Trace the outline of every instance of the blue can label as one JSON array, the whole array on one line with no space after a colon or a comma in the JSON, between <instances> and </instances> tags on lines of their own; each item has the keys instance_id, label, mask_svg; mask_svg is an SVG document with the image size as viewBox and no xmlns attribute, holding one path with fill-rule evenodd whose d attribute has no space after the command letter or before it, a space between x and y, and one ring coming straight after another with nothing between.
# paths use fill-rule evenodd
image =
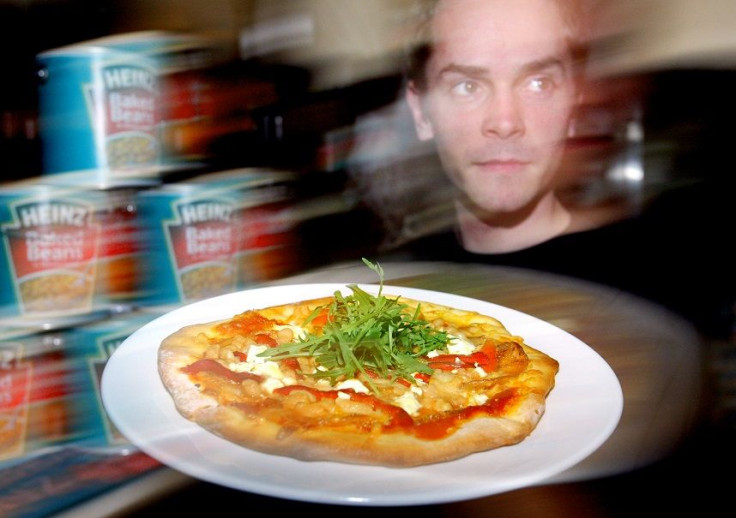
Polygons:
<instances>
[{"instance_id":1,"label":"blue can label","mask_svg":"<svg viewBox=\"0 0 736 518\"><path fill-rule=\"evenodd\" d=\"M158 75L154 63L144 56L109 48L80 45L75 47L42 53L36 58L42 70L43 83L39 86L39 121L44 173L62 173L76 171L94 171L109 181L144 176L155 176L159 160L158 123Z\"/></svg>"},{"instance_id":2,"label":"blue can label","mask_svg":"<svg viewBox=\"0 0 736 518\"><path fill-rule=\"evenodd\" d=\"M67 346L69 360L73 368L72 372L74 383L79 389L79 395L74 400L76 420L74 424L79 436L76 444L91 447L101 447L130 446L129 442L120 432L109 418L103 404L100 389L103 371L110 357L127 338L141 327L163 314L162 312L130 312L116 315L108 319L90 324L71 328L64 333L64 339Z\"/></svg>"},{"instance_id":3,"label":"blue can label","mask_svg":"<svg viewBox=\"0 0 736 518\"><path fill-rule=\"evenodd\" d=\"M7 192L0 199L12 200L5 204L0 204L2 242L5 253L0 260L4 276L1 284L5 284L11 289L3 290L1 313L29 316L53 314L85 313L93 309L100 228L95 218L95 206L79 193L70 193L42 188Z\"/></svg>"}]
</instances>

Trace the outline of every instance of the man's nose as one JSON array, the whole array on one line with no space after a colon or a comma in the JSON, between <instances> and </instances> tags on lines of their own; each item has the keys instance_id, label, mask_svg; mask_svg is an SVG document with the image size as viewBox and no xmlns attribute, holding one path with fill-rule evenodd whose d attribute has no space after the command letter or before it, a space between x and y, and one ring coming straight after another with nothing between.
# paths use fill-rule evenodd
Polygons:
<instances>
[{"instance_id":1,"label":"man's nose","mask_svg":"<svg viewBox=\"0 0 736 518\"><path fill-rule=\"evenodd\" d=\"M495 92L493 96L490 96L484 107L484 111L482 123L482 131L484 135L502 138L510 138L524 133L524 122L522 112L519 101L511 92Z\"/></svg>"}]
</instances>

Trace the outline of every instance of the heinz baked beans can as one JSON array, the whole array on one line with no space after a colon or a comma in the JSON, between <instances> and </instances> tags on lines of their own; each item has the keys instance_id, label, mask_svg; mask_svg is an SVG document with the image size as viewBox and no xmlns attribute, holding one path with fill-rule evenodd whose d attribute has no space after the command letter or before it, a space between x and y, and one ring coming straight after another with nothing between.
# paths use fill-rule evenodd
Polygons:
<instances>
[{"instance_id":1,"label":"heinz baked beans can","mask_svg":"<svg viewBox=\"0 0 736 518\"><path fill-rule=\"evenodd\" d=\"M158 76L155 60L134 45L137 37L133 34L127 37L118 36L84 42L43 52L37 56L38 76L39 133L42 147L42 165L44 174L86 171L92 176L98 177L101 183L112 184L132 178L156 176L159 159L159 144L157 135L158 113Z\"/></svg>"},{"instance_id":2,"label":"heinz baked beans can","mask_svg":"<svg viewBox=\"0 0 736 518\"><path fill-rule=\"evenodd\" d=\"M255 169L243 169L205 175L182 182L159 186L139 192L137 204L145 253L142 254L143 297L142 304L149 306L167 306L191 302L235 291L240 285L239 256L242 250L246 222L242 219L246 208L265 201L286 198L288 186L281 184L290 178L289 174Z\"/></svg>"},{"instance_id":3,"label":"heinz baked beans can","mask_svg":"<svg viewBox=\"0 0 736 518\"><path fill-rule=\"evenodd\" d=\"M75 428L80 438L75 445L98 449L114 449L130 447L131 443L124 437L109 418L103 405L100 390L102 375L108 360L118 347L135 331L164 314L161 312L132 310L116 313L105 319L87 324L72 327L64 331L63 335L67 349L67 355L71 365L74 384L78 389L78 396L74 398Z\"/></svg>"},{"instance_id":4,"label":"heinz baked beans can","mask_svg":"<svg viewBox=\"0 0 736 518\"><path fill-rule=\"evenodd\" d=\"M96 216L102 230L100 235L97 266L96 298L100 301L107 301L112 306L134 306L140 294L141 257L144 252L139 233L138 213L136 204L138 189L123 188L99 190L101 201Z\"/></svg>"},{"instance_id":5,"label":"heinz baked beans can","mask_svg":"<svg viewBox=\"0 0 736 518\"><path fill-rule=\"evenodd\" d=\"M239 229L236 256L239 288L246 289L264 282L285 277L298 271L302 264L299 240L296 233L297 217L293 190L288 185L276 184L263 188L250 190L244 193L238 212Z\"/></svg>"},{"instance_id":6,"label":"heinz baked beans can","mask_svg":"<svg viewBox=\"0 0 736 518\"><path fill-rule=\"evenodd\" d=\"M0 321L11 320L16 325L29 325L42 321L47 329L54 320L93 313L106 305L107 301L98 299L96 290L98 257L101 228L96 215L100 201L97 192L78 188L50 186L32 180L0 186L0 296Z\"/></svg>"},{"instance_id":7,"label":"heinz baked beans can","mask_svg":"<svg viewBox=\"0 0 736 518\"><path fill-rule=\"evenodd\" d=\"M213 189L204 184L183 182L160 186L139 193L137 205L141 223L140 235L145 252L142 257L142 304L156 306L186 303L233 291L236 285L237 276L234 261L237 233L235 214L238 201L236 193L231 189Z\"/></svg>"},{"instance_id":8,"label":"heinz baked beans can","mask_svg":"<svg viewBox=\"0 0 736 518\"><path fill-rule=\"evenodd\" d=\"M59 332L23 333L19 332L16 336L0 338L0 465L30 456L48 448L70 443L82 438L79 427L75 424L79 418L74 400L79 394L80 387L75 384L74 366L68 356L63 336Z\"/></svg>"}]
</instances>

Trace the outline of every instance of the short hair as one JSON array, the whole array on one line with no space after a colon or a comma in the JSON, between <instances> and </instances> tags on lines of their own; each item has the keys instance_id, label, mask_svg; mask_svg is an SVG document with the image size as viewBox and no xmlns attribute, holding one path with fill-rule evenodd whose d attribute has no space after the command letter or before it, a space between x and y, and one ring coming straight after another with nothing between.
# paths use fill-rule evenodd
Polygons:
<instances>
[{"instance_id":1,"label":"short hair","mask_svg":"<svg viewBox=\"0 0 736 518\"><path fill-rule=\"evenodd\" d=\"M415 0L412 15L412 35L406 48L405 71L405 77L414 84L419 91L425 91L427 86L426 67L433 50L431 27L440 0ZM569 31L566 37L574 65L579 69L583 67L587 59L590 40L586 0L549 0L558 4ZM512 2L516 0L506 0Z\"/></svg>"}]
</instances>

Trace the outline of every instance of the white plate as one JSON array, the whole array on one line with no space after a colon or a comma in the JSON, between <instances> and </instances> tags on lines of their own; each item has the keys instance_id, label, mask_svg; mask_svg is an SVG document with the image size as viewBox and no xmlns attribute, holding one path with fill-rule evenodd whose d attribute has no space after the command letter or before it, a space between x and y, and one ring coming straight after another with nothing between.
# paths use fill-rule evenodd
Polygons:
<instances>
[{"instance_id":1,"label":"white plate","mask_svg":"<svg viewBox=\"0 0 736 518\"><path fill-rule=\"evenodd\" d=\"M574 465L596 450L611 435L619 420L623 406L621 386L611 368L597 353L572 335L546 322L514 310L471 298L425 290L384 285L383 293L428 301L487 314L499 319L511 333L523 337L525 342L557 359L560 365L555 387L548 398L546 412L532 434L519 444L473 455L455 461L413 468L389 468L326 462L306 462L249 450L216 436L180 416L161 381L157 369L157 350L162 340L185 325L227 318L246 310L329 295L338 290L347 295L352 292L343 284L302 284L259 288L220 296L181 307L154 320L130 335L109 359L103 374L101 387L103 403L109 416L122 433L141 450L164 464L196 478L227 487L280 498L330 504L381 506L419 505L467 500L533 485ZM377 285L358 285L367 291L377 293Z\"/></svg>"}]
</instances>

